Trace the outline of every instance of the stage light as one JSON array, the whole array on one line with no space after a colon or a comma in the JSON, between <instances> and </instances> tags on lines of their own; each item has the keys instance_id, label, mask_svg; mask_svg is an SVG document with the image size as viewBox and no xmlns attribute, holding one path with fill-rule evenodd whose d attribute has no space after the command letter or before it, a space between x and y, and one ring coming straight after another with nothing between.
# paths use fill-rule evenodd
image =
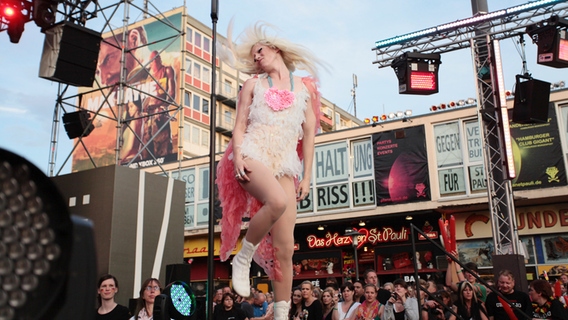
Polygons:
<instances>
[{"instance_id":1,"label":"stage light","mask_svg":"<svg viewBox=\"0 0 568 320\"><path fill-rule=\"evenodd\" d=\"M36 24L38 26L44 30L50 27L54 24L56 20L56 16L58 1L56 0L33 0L33 10L32 17Z\"/></svg>"},{"instance_id":2,"label":"stage light","mask_svg":"<svg viewBox=\"0 0 568 320\"><path fill-rule=\"evenodd\" d=\"M556 68L563 68L568 67L568 20L553 15L552 17L537 24L527 27L526 31L531 37L538 47L537 56L537 63L540 64Z\"/></svg>"},{"instance_id":3,"label":"stage light","mask_svg":"<svg viewBox=\"0 0 568 320\"><path fill-rule=\"evenodd\" d=\"M473 98L469 98L465 100L466 105L471 105L476 103L476 99Z\"/></svg>"},{"instance_id":4,"label":"stage light","mask_svg":"<svg viewBox=\"0 0 568 320\"><path fill-rule=\"evenodd\" d=\"M434 112L438 110L438 106L434 105L430 107L430 111L433 111Z\"/></svg>"},{"instance_id":5,"label":"stage light","mask_svg":"<svg viewBox=\"0 0 568 320\"><path fill-rule=\"evenodd\" d=\"M412 110L409 109L404 112L404 116L409 117L412 115Z\"/></svg>"},{"instance_id":6,"label":"stage light","mask_svg":"<svg viewBox=\"0 0 568 320\"><path fill-rule=\"evenodd\" d=\"M8 320L17 319L89 319L93 313L96 294L96 263L92 225L85 219L70 215L66 203L55 184L39 169L23 158L0 148L0 227L2 255L0 257L0 272L2 280L0 288L0 319Z\"/></svg>"},{"instance_id":7,"label":"stage light","mask_svg":"<svg viewBox=\"0 0 568 320\"><path fill-rule=\"evenodd\" d=\"M441 103L439 106L440 109L445 110L446 108L446 104L445 103Z\"/></svg>"},{"instance_id":8,"label":"stage light","mask_svg":"<svg viewBox=\"0 0 568 320\"><path fill-rule=\"evenodd\" d=\"M394 119L395 117L395 113L391 112L390 114L389 112L388 119Z\"/></svg>"},{"instance_id":9,"label":"stage light","mask_svg":"<svg viewBox=\"0 0 568 320\"><path fill-rule=\"evenodd\" d=\"M3 20L7 22L7 32L11 42L14 43L18 43L24 30L24 26L27 21L29 21L26 16L23 12L29 10L24 6L22 2L17 2L5 1L0 4L0 14Z\"/></svg>"},{"instance_id":10,"label":"stage light","mask_svg":"<svg viewBox=\"0 0 568 320\"><path fill-rule=\"evenodd\" d=\"M382 115L381 115L380 119L381 121L385 121L387 118L388 117L384 114Z\"/></svg>"},{"instance_id":11,"label":"stage light","mask_svg":"<svg viewBox=\"0 0 568 320\"><path fill-rule=\"evenodd\" d=\"M464 106L466 104L465 100L461 99L459 101L458 99L457 105L460 106Z\"/></svg>"},{"instance_id":12,"label":"stage light","mask_svg":"<svg viewBox=\"0 0 568 320\"><path fill-rule=\"evenodd\" d=\"M371 120L369 118L365 118L364 121L364 123L368 125L369 123L370 125Z\"/></svg>"},{"instance_id":13,"label":"stage light","mask_svg":"<svg viewBox=\"0 0 568 320\"><path fill-rule=\"evenodd\" d=\"M455 107L456 106L456 102L455 101L451 101L448 103L448 107Z\"/></svg>"},{"instance_id":14,"label":"stage light","mask_svg":"<svg viewBox=\"0 0 568 320\"><path fill-rule=\"evenodd\" d=\"M441 63L439 54L425 54L414 52L407 52L393 60L391 66L394 70L397 76L399 84L399 94L405 94L430 95L438 92L438 70Z\"/></svg>"},{"instance_id":15,"label":"stage light","mask_svg":"<svg viewBox=\"0 0 568 320\"><path fill-rule=\"evenodd\" d=\"M373 115L372 120L374 123L379 122L379 117L378 116L374 116Z\"/></svg>"},{"instance_id":16,"label":"stage light","mask_svg":"<svg viewBox=\"0 0 568 320\"><path fill-rule=\"evenodd\" d=\"M153 311L153 318L156 320L167 320L171 319L178 320L182 320L189 319L196 309L196 299L190 287L185 282L179 281L174 281L165 288L162 294L156 296Z\"/></svg>"}]
</instances>

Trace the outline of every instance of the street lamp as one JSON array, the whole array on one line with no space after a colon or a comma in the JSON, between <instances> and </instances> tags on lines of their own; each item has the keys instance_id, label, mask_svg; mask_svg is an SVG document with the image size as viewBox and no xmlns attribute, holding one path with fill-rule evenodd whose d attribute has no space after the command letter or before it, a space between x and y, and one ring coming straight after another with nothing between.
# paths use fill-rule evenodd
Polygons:
<instances>
[{"instance_id":1,"label":"street lamp","mask_svg":"<svg viewBox=\"0 0 568 320\"><path fill-rule=\"evenodd\" d=\"M359 272L358 257L357 252L358 240L358 236L363 234L352 228L349 228L345 230L345 236L350 236L352 240L352 245L354 250L355 268L356 276L355 280L359 280Z\"/></svg>"}]
</instances>

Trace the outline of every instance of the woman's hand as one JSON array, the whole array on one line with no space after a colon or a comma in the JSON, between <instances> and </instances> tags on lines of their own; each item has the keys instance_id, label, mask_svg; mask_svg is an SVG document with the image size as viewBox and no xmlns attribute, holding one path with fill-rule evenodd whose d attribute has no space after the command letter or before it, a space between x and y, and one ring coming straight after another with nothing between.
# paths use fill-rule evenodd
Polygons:
<instances>
[{"instance_id":1,"label":"woman's hand","mask_svg":"<svg viewBox=\"0 0 568 320\"><path fill-rule=\"evenodd\" d=\"M298 202L304 199L308 196L310 189L310 180L308 179L302 179L304 180L300 181L299 185L296 191L296 196L297 194L296 201Z\"/></svg>"},{"instance_id":2,"label":"woman's hand","mask_svg":"<svg viewBox=\"0 0 568 320\"><path fill-rule=\"evenodd\" d=\"M233 159L235 178L236 180L242 183L250 181L250 179L246 173L251 172L248 167L246 163L242 158L237 156Z\"/></svg>"}]
</instances>

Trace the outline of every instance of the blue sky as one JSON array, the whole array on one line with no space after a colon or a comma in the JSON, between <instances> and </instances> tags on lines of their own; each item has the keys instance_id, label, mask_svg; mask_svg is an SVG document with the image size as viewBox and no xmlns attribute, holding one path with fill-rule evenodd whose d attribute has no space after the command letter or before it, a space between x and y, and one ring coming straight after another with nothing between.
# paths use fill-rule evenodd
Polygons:
<instances>
[{"instance_id":1,"label":"blue sky","mask_svg":"<svg viewBox=\"0 0 568 320\"><path fill-rule=\"evenodd\" d=\"M312 0L308 1L220 0L217 29L220 34L225 35L230 18L235 18L235 35L258 20L265 20L279 27L281 35L307 47L331 66L330 71L321 71L321 90L324 97L342 108L354 113L352 93L352 74L357 74L358 84L356 91L356 114L359 119L410 108L416 114L428 113L430 106L475 96L475 89L471 53L468 48L442 55L439 78L440 93L428 96L398 95L396 76L391 68L378 69L372 62L376 60L375 53L371 49L376 41L472 16L470 0L399 0L395 1L373 0ZM25 157L45 172L48 167L53 115L58 84L37 77L44 38L34 23L29 22L19 44L11 44L5 31L0 35L0 146ZM501 42L506 88L512 90L515 80L514 76L522 71L522 61L515 45L518 38L505 40ZM537 79L553 82L567 79L565 70L536 65L536 45L525 35L528 70ZM210 1L186 1L189 15L211 27ZM73 145L62 128L59 133L56 166L59 170ZM529 2L516 0L488 0L489 12ZM184 5L183 1L157 0L150 3L162 12ZM87 21L87 27L100 31L101 18ZM129 21L134 22L141 19L139 12L131 7ZM67 173L71 170L67 165L60 173ZM134 0L135 5L142 6L142 0ZM115 1L99 1L104 6ZM122 25L119 21L114 23L116 27Z\"/></svg>"}]
</instances>

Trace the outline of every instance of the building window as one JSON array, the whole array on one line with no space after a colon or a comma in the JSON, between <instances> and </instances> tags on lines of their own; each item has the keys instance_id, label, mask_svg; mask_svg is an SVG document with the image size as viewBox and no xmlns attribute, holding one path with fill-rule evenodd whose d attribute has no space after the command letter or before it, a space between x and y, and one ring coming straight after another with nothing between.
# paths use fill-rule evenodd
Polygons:
<instances>
[{"instance_id":1,"label":"building window","mask_svg":"<svg viewBox=\"0 0 568 320\"><path fill-rule=\"evenodd\" d=\"M233 115L231 111L227 110L225 110L224 113L224 117L223 124L226 125L233 125Z\"/></svg>"},{"instance_id":2,"label":"building window","mask_svg":"<svg viewBox=\"0 0 568 320\"><path fill-rule=\"evenodd\" d=\"M204 66L203 65L202 81L207 84L210 84L210 76L211 70L208 68Z\"/></svg>"},{"instance_id":3,"label":"building window","mask_svg":"<svg viewBox=\"0 0 568 320\"><path fill-rule=\"evenodd\" d=\"M208 130L204 130L200 133L202 134L201 141L201 145L204 147L208 147L209 145L209 132Z\"/></svg>"},{"instance_id":4,"label":"building window","mask_svg":"<svg viewBox=\"0 0 568 320\"><path fill-rule=\"evenodd\" d=\"M184 135L184 141L190 142L191 132L191 125L185 121L183 131L184 129L183 137Z\"/></svg>"},{"instance_id":5,"label":"building window","mask_svg":"<svg viewBox=\"0 0 568 320\"><path fill-rule=\"evenodd\" d=\"M209 53L210 51L210 42L211 40L209 38L205 37L203 37L203 49L204 51Z\"/></svg>"},{"instance_id":6,"label":"building window","mask_svg":"<svg viewBox=\"0 0 568 320\"><path fill-rule=\"evenodd\" d=\"M193 77L197 79L201 79L201 65L197 64L199 63L194 63L193 66Z\"/></svg>"},{"instance_id":7,"label":"building window","mask_svg":"<svg viewBox=\"0 0 568 320\"><path fill-rule=\"evenodd\" d=\"M201 42L202 36L200 33L196 32L195 35L194 40L195 40L194 42L195 46L199 47L200 49L202 46Z\"/></svg>"},{"instance_id":8,"label":"building window","mask_svg":"<svg viewBox=\"0 0 568 320\"><path fill-rule=\"evenodd\" d=\"M192 43L193 41L193 31L190 27L186 27L186 41Z\"/></svg>"},{"instance_id":9,"label":"building window","mask_svg":"<svg viewBox=\"0 0 568 320\"><path fill-rule=\"evenodd\" d=\"M223 84L223 93L228 96L231 96L232 94L232 82L228 80L225 80Z\"/></svg>"},{"instance_id":10,"label":"building window","mask_svg":"<svg viewBox=\"0 0 568 320\"><path fill-rule=\"evenodd\" d=\"M200 100L201 98L199 96L195 95L193 97L193 109L198 111L202 111L200 109L201 104L200 106Z\"/></svg>"},{"instance_id":11,"label":"building window","mask_svg":"<svg viewBox=\"0 0 568 320\"><path fill-rule=\"evenodd\" d=\"M191 142L191 143L195 145L199 145L200 141L200 131L199 127L193 126L192 125Z\"/></svg>"},{"instance_id":12,"label":"building window","mask_svg":"<svg viewBox=\"0 0 568 320\"><path fill-rule=\"evenodd\" d=\"M184 106L189 107L191 107L191 92L187 91L185 91L184 94Z\"/></svg>"},{"instance_id":13,"label":"building window","mask_svg":"<svg viewBox=\"0 0 568 320\"><path fill-rule=\"evenodd\" d=\"M185 73L190 76L192 75L192 61L189 59L185 59Z\"/></svg>"},{"instance_id":14,"label":"building window","mask_svg":"<svg viewBox=\"0 0 568 320\"><path fill-rule=\"evenodd\" d=\"M209 113L209 100L204 98L202 100L202 113L206 114L207 116Z\"/></svg>"}]
</instances>

